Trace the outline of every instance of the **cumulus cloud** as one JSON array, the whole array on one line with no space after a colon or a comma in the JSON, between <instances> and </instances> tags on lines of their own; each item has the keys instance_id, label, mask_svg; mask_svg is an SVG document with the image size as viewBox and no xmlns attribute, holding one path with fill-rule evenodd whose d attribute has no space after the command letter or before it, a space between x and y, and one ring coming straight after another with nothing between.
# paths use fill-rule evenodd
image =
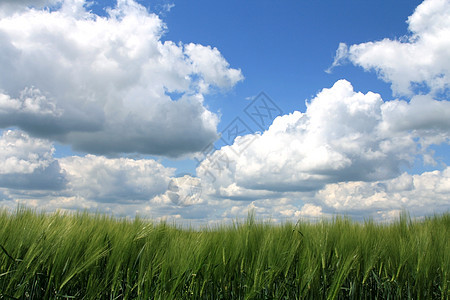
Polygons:
<instances>
[{"instance_id":1,"label":"cumulus cloud","mask_svg":"<svg viewBox=\"0 0 450 300\"><path fill-rule=\"evenodd\" d=\"M227 90L243 79L240 70L231 68L218 49L208 46L160 41L166 26L157 15L150 13L142 6L131 0L118 0L116 7L107 10L108 16L102 17L89 12L84 0L64 0L58 8L50 10L30 8L0 18L0 69L0 127L17 126L35 136L47 138L72 145L74 149L96 154L139 153L173 156L178 156L198 151L217 138L218 117L203 106L204 95L216 89ZM182 96L178 99L171 99L172 92Z\"/></svg>"},{"instance_id":2,"label":"cumulus cloud","mask_svg":"<svg viewBox=\"0 0 450 300\"><path fill-rule=\"evenodd\" d=\"M156 202L151 202L154 198L166 193L170 180L175 170L165 167L155 160L149 159L110 158L92 155L54 158L54 147L50 141L31 137L26 133L19 130L9 130L4 132L0 138L0 190L2 194L1 206L5 205L7 199L9 204L19 202L44 209L53 210L58 208L67 209L99 209L103 211L112 211L111 207L117 208L121 206L120 211L126 211L132 214L138 207L142 208Z\"/></svg>"},{"instance_id":3,"label":"cumulus cloud","mask_svg":"<svg viewBox=\"0 0 450 300\"><path fill-rule=\"evenodd\" d=\"M397 40L384 39L380 41L357 44L348 47L344 44L340 44L331 68L339 65L341 61L347 59L354 64L362 67L366 70L375 70L383 80L392 84L393 92L398 95L411 95L422 89L422 93L429 91L434 94L444 93L448 96L450 85L450 41L450 2L446 0L425 0L407 20L409 27L410 34Z\"/></svg>"},{"instance_id":4,"label":"cumulus cloud","mask_svg":"<svg viewBox=\"0 0 450 300\"><path fill-rule=\"evenodd\" d=\"M397 100L387 102L382 106L383 122L379 125L386 135L397 135L405 132L409 132L419 144L424 161L427 165L437 165L434 158L433 151L429 149L430 145L450 144L450 121L448 117L450 114L450 102L445 100L441 101L434 100L428 95L419 95L413 97L409 102Z\"/></svg>"},{"instance_id":5,"label":"cumulus cloud","mask_svg":"<svg viewBox=\"0 0 450 300\"><path fill-rule=\"evenodd\" d=\"M319 219L327 216L322 211L322 207L320 206L309 203L305 203L299 210L298 208L291 205L291 206L284 210L278 210L277 214L289 219Z\"/></svg>"},{"instance_id":6,"label":"cumulus cloud","mask_svg":"<svg viewBox=\"0 0 450 300\"><path fill-rule=\"evenodd\" d=\"M404 173L398 177L391 180L375 182L345 182L330 184L323 189L317 192L315 199L326 208L336 212L375 212L382 216L390 216L389 212L396 212L406 209L414 215L421 215L445 212L449 209L450 175L450 168L448 167L442 171L437 170L416 175L411 175Z\"/></svg>"},{"instance_id":7,"label":"cumulus cloud","mask_svg":"<svg viewBox=\"0 0 450 300\"><path fill-rule=\"evenodd\" d=\"M449 210L450 168L413 175L401 171L420 156L428 164L436 164L430 146L450 142L450 101L437 101L449 88L449 2L434 0L425 0L408 20L410 35L397 40L385 40L349 46L341 42L330 70L347 60L368 70L376 70L384 80L391 83L395 94L411 96L409 101L398 100L384 101L377 93L358 93L347 80L341 80L317 94L308 104L304 113L298 111L277 117L267 131L237 137L233 145L223 147L206 158L197 168L198 178L187 174L174 177L174 171L151 159L110 158L101 155L135 152L171 156L178 156L201 150L216 138L217 116L205 107L202 100L207 93L230 89L243 78L240 70L232 69L217 48L191 43L186 44L160 40L166 28L162 20L132 0L121 0L102 17L89 13L85 0L26 1L1 1L0 38L0 128L18 127L26 131L14 130L5 131L0 139L0 205L12 207L18 202L43 209L86 209L132 216L138 213L158 219L164 218L192 222L199 221L222 222L246 217L251 210L259 217L276 221L288 219L315 218L341 213L388 218L395 217L404 208L417 215ZM49 138L91 153L83 157L56 158ZM57 3L61 4L48 11L39 8Z\"/></svg>"},{"instance_id":8,"label":"cumulus cloud","mask_svg":"<svg viewBox=\"0 0 450 300\"><path fill-rule=\"evenodd\" d=\"M0 142L1 170L0 179L0 206L14 208L19 203L49 211L58 209L69 210L87 210L113 213L117 216L133 216L137 213L157 219L161 218L174 219L190 225L232 221L236 218L245 218L250 211L255 212L259 218L268 219L276 222L285 220L312 219L331 216L336 213L343 213L353 216L371 216L377 219L387 219L396 217L401 210L407 208L414 216L445 211L449 208L450 176L450 168L414 175L403 173L391 179L371 181L343 181L328 183L312 191L275 191L245 188L232 184L216 191L211 179L193 177L187 174L174 177L174 169L164 167L160 163L149 159L109 158L92 155L77 157L53 158L53 146L48 141L30 137L25 132L9 130L4 132ZM65 182L57 188L42 188L47 183L59 181ZM43 170L47 170L48 176L44 176Z\"/></svg>"},{"instance_id":9,"label":"cumulus cloud","mask_svg":"<svg viewBox=\"0 0 450 300\"><path fill-rule=\"evenodd\" d=\"M122 203L128 203L149 201L154 197L166 191L169 181L170 176L173 175L174 170L170 168L166 168L156 161L148 159L137 160L125 158L121 158L113 159L100 156L87 155L83 157L75 156L58 159L61 166L65 171L68 182L68 188L71 194L93 201L99 202Z\"/></svg>"},{"instance_id":10,"label":"cumulus cloud","mask_svg":"<svg viewBox=\"0 0 450 300\"><path fill-rule=\"evenodd\" d=\"M305 203L295 198L295 194L291 195L288 195L274 199L258 199L260 200L250 202L223 200L224 204L214 203L216 208L223 207L225 208L223 213L219 216L214 216L215 222L220 222L220 220L233 221L237 219L245 219L249 213L254 213L258 219L265 220L269 220L275 222L283 222L287 221L296 222L300 219L317 220L332 216L332 214L327 213L322 210L322 206L316 203ZM298 192L296 195L299 196Z\"/></svg>"},{"instance_id":11,"label":"cumulus cloud","mask_svg":"<svg viewBox=\"0 0 450 300\"><path fill-rule=\"evenodd\" d=\"M250 202L225 199L221 201L210 201L210 210L223 211L220 215L210 212L210 219L226 221L233 221L236 217L244 219L251 210L260 218L277 222L289 220L295 222L300 219L315 220L332 217L337 214L342 215L347 215L358 220L370 217L377 221L390 221L397 218L401 212L405 210L415 217L445 212L449 210L450 199L449 195L450 187L450 168L448 167L441 171L437 170L413 175L403 173L392 179L370 182L356 181L331 183L316 191L307 193L303 192L285 193L275 198L262 198Z\"/></svg>"},{"instance_id":12,"label":"cumulus cloud","mask_svg":"<svg viewBox=\"0 0 450 300\"><path fill-rule=\"evenodd\" d=\"M188 174L184 174L183 176L178 176L171 179L167 188L167 191L163 197L168 197L173 204L182 206L198 204L205 202L201 197L202 191L201 180Z\"/></svg>"},{"instance_id":13,"label":"cumulus cloud","mask_svg":"<svg viewBox=\"0 0 450 300\"><path fill-rule=\"evenodd\" d=\"M211 85L221 88L227 88L232 86L237 82L242 79L242 76L240 70L230 68L228 63L221 55L217 48L190 43L190 44L185 45L185 53L192 61L192 65L196 73L203 74L199 84L202 91L207 92Z\"/></svg>"},{"instance_id":14,"label":"cumulus cloud","mask_svg":"<svg viewBox=\"0 0 450 300\"><path fill-rule=\"evenodd\" d=\"M296 112L276 118L268 130L261 134L247 135L236 139L234 145L225 147L214 153L210 159L205 160L196 171L207 180L207 172L215 174L215 180L212 184L219 194L224 188L237 190L234 184L247 189L274 192L316 190L331 182L350 181L372 181L390 178L397 176L402 166L411 162L416 154L416 144L412 135L403 132L393 133L383 129L381 125L390 124L391 120L384 120L383 109L385 104L379 95L371 92L364 94L355 91L349 82L342 80L335 83L332 88L322 90L311 102L307 103L306 113ZM219 171L215 166L222 156L231 157L229 167ZM239 144L245 144L257 135L257 137L239 156L233 155L233 147L239 148Z\"/></svg>"},{"instance_id":15,"label":"cumulus cloud","mask_svg":"<svg viewBox=\"0 0 450 300\"><path fill-rule=\"evenodd\" d=\"M55 208L76 209L89 209L128 215L139 213L154 217L178 216L180 221L231 220L236 217L245 217L248 211L255 211L259 217L277 220L324 217L337 213L361 214L384 218L394 215L403 208L419 213L425 204L429 206L427 212L448 210L449 169L416 175L402 173L402 166L411 162L419 155L426 155L425 149L428 145L449 142L450 125L447 119L450 103L446 101L437 101L428 96L418 96L409 102L397 100L384 102L378 94L355 92L349 82L341 79L331 87L323 90L307 104L306 113L296 112L276 118L268 130L262 133L237 137L233 145L224 147L216 151L199 165L196 177L189 175L174 177L174 170L150 159L109 158L94 155L54 158L52 144L46 140L34 138L19 130L5 131L0 142L0 174L0 185L9 189L3 189L3 203L14 203L10 199L50 210ZM38 191L39 178L58 178L65 184L49 193ZM12 181L18 173L21 179L14 188ZM52 176L43 176L41 170L47 170ZM28 185L22 182L30 175Z\"/></svg>"},{"instance_id":16,"label":"cumulus cloud","mask_svg":"<svg viewBox=\"0 0 450 300\"><path fill-rule=\"evenodd\" d=\"M50 141L31 137L26 133L20 130L6 130L0 138L0 207L15 208L18 203L52 212L57 209L70 210L82 210L87 209L93 211L109 212L119 215L133 216L137 213L158 217L179 214L185 219L194 218L200 219L206 216L207 206L203 209L197 205L205 202L205 198L200 197L202 191L200 179L189 175L174 177L175 168L166 168L160 163L152 159L108 158L103 156L92 155L55 158L54 153L55 149ZM184 207L183 212L179 212L180 207Z\"/></svg>"},{"instance_id":17,"label":"cumulus cloud","mask_svg":"<svg viewBox=\"0 0 450 300\"><path fill-rule=\"evenodd\" d=\"M50 142L40 139L32 138L24 132L9 130L4 132L0 138L0 187L15 189L36 190L59 190L63 188L66 183L63 170L60 168L59 164L53 157L54 148Z\"/></svg>"},{"instance_id":18,"label":"cumulus cloud","mask_svg":"<svg viewBox=\"0 0 450 300\"><path fill-rule=\"evenodd\" d=\"M418 182L429 175L415 178L401 172L402 168L408 166L420 155L433 157L427 150L427 146L450 142L450 124L448 120L450 101L437 101L429 96L416 96L409 102L398 100L384 102L379 95L371 92L365 94L355 91L348 81L340 80L330 88L324 89L313 99L307 103L306 113L296 112L276 118L268 130L260 134L252 134L236 138L233 145L224 147L212 154L197 168L205 193L212 199L227 199L241 202L244 208L249 205L247 201L254 201L257 208L261 200L272 203L272 214L288 217L311 217L352 210L381 211L387 212L392 207L401 209L402 199L414 199L414 194L424 190L433 191L427 187L419 187ZM293 199L288 204L278 207L280 199ZM448 197L442 194L440 204L448 206ZM445 181L448 171L441 173L435 175ZM328 200L317 203L315 198ZM312 206L300 206L304 201ZM245 145L245 150L235 151ZM400 197L398 190L403 190Z\"/></svg>"}]
</instances>

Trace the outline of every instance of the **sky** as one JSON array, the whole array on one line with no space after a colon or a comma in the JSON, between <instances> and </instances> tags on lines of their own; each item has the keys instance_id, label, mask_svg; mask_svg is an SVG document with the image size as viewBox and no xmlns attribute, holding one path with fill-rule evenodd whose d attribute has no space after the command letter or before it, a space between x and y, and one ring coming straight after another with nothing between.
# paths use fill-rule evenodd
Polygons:
<instances>
[{"instance_id":1,"label":"sky","mask_svg":"<svg viewBox=\"0 0 450 300\"><path fill-rule=\"evenodd\" d=\"M87 0L0 0L0 207L14 209L21 205L45 211L91 211L131 217L138 215L156 220L168 219L181 224L217 224L243 218L252 210L258 218L276 221L315 220L341 214L359 220L389 221L405 210L416 218L450 211L450 0L355 1L243 1Z\"/></svg>"}]
</instances>

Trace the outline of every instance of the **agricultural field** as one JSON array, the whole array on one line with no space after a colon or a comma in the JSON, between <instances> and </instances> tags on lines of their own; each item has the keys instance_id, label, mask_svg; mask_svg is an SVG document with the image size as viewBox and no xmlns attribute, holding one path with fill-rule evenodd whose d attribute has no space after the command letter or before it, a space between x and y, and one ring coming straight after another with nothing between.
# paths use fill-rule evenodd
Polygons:
<instances>
[{"instance_id":1,"label":"agricultural field","mask_svg":"<svg viewBox=\"0 0 450 300\"><path fill-rule=\"evenodd\" d=\"M450 284L450 213L438 215L421 220L412 220L405 213L391 224L381 224L368 220L361 224L344 217L339 217L314 223L306 222L275 224L258 220L251 214L245 221L202 229L184 228L165 222L156 223L139 218L121 219L99 214L78 213L74 214L64 213L45 214L22 208L13 213L0 211L0 299L448 299Z\"/></svg>"}]
</instances>

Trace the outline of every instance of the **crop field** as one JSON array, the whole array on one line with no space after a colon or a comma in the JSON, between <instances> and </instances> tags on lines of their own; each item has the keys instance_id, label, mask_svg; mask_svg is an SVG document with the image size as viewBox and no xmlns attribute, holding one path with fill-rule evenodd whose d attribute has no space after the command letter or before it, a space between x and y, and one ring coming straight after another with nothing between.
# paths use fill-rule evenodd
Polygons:
<instances>
[{"instance_id":1,"label":"crop field","mask_svg":"<svg viewBox=\"0 0 450 300\"><path fill-rule=\"evenodd\" d=\"M359 223L344 217L339 217L314 223L304 222L277 225L258 220L251 214L245 221L203 229L187 229L163 222L158 223L138 218L131 220L115 218L106 215L82 213L71 214L65 213L43 214L20 207L15 213L0 210L0 299L448 299L450 283L450 214L437 215L418 221L411 220L405 213L392 223L382 224L371 221Z\"/></svg>"}]
</instances>

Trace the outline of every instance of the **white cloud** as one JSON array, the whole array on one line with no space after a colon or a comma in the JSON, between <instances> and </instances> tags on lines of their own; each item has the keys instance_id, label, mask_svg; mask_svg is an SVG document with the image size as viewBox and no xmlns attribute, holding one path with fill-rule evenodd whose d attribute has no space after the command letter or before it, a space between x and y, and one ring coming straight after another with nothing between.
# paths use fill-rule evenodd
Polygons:
<instances>
[{"instance_id":1,"label":"white cloud","mask_svg":"<svg viewBox=\"0 0 450 300\"><path fill-rule=\"evenodd\" d=\"M170 11L174 6L175 8L175 4L173 3L167 3L163 5L163 7L164 11L169 12L170 12Z\"/></svg>"},{"instance_id":2,"label":"white cloud","mask_svg":"<svg viewBox=\"0 0 450 300\"><path fill-rule=\"evenodd\" d=\"M449 101L436 101L428 96L419 96L408 103L400 100L384 102L378 94L355 92L349 82L341 79L331 88L325 89L309 102L305 113L296 112L278 117L266 132L238 137L233 145L224 147L205 160L197 169L198 178L187 175L173 179L174 170L149 159L106 158L102 156L88 155L80 157L53 158L53 147L49 141L30 137L21 131L6 131L0 141L1 170L6 175L1 178L3 204L15 201L50 210L57 208L97 210L132 216L137 213L155 217L177 215L182 222L229 221L237 217L245 217L248 211L255 210L258 216L276 221L327 216L337 212L386 218L405 208L415 213L448 210L450 183L450 169L415 175L401 174L402 164L406 164L422 154L433 156L417 145L427 145L449 141L450 126L446 117L450 105ZM36 184L12 187L4 178L22 178L26 175L32 178L59 178L63 184L49 192L39 191ZM51 170L50 165L55 169L46 177L35 170ZM245 150L239 145L246 144L252 141ZM237 156L233 150L243 151Z\"/></svg>"},{"instance_id":3,"label":"white cloud","mask_svg":"<svg viewBox=\"0 0 450 300\"><path fill-rule=\"evenodd\" d=\"M414 96L409 102L396 100L387 102L383 105L383 125L385 126L384 130L394 132L408 131L413 130L425 132L430 132L434 131L437 134L446 134L448 135L450 127L450 120L448 117L450 114L450 101L438 101L433 99L429 96L422 95L420 96Z\"/></svg>"},{"instance_id":4,"label":"white cloud","mask_svg":"<svg viewBox=\"0 0 450 300\"><path fill-rule=\"evenodd\" d=\"M418 175L411 175L404 173L398 177L391 180L375 182L345 182L330 184L316 193L315 200L329 209L330 208L339 213L350 212L375 212L381 215L389 215L389 211L400 211L406 208L412 215L423 215L444 212L450 210L450 168L448 167L442 171L425 172Z\"/></svg>"},{"instance_id":5,"label":"white cloud","mask_svg":"<svg viewBox=\"0 0 450 300\"><path fill-rule=\"evenodd\" d=\"M420 95L412 97L409 102L397 100L386 102L382 107L383 122L379 126L386 136L397 136L405 132L409 132L411 136L419 142L422 155L425 162L430 165L435 165L436 163L433 157L433 152L427 148L431 145L439 145L443 143L450 143L450 110L450 102L445 100L441 101L434 100L428 95ZM395 143L391 145L395 148Z\"/></svg>"},{"instance_id":6,"label":"white cloud","mask_svg":"<svg viewBox=\"0 0 450 300\"><path fill-rule=\"evenodd\" d=\"M59 190L64 188L65 182L64 173L60 168L59 164L53 157L54 148L50 142L40 139L32 138L23 132L9 130L4 132L0 138L0 187L16 189L55 190Z\"/></svg>"},{"instance_id":7,"label":"white cloud","mask_svg":"<svg viewBox=\"0 0 450 300\"><path fill-rule=\"evenodd\" d=\"M285 216L290 219L309 218L313 219L315 218L319 219L320 218L325 217L325 215L322 211L322 207L313 204L307 203L306 202L299 210L294 207L291 207L284 210L279 211L279 214Z\"/></svg>"},{"instance_id":8,"label":"white cloud","mask_svg":"<svg viewBox=\"0 0 450 300\"><path fill-rule=\"evenodd\" d=\"M340 79L332 88L322 90L314 99L307 103L306 113L296 112L276 118L268 130L262 133L238 137L232 146L223 147L204 160L196 171L202 180L203 194L208 197L210 203L231 200L235 202L234 209L225 208L227 219L235 211L250 208L248 201L253 201L251 206L261 209L259 213L280 219L284 218L325 216L338 212L361 212L378 218L394 214L393 210L411 207L416 213L420 211L420 201L427 201L431 206L435 192L439 194L437 203L442 209L448 207L449 197L439 192L446 185L439 183L439 188L430 188L432 184L421 184L429 174L415 175L401 174L401 170L421 155L432 159L433 153L427 150L427 146L450 142L450 124L448 120L450 101L436 101L430 96L416 96L409 102L397 100L384 102L378 94L355 92L349 82ZM447 182L448 171L436 171L436 181ZM265 203L264 210L260 203ZM319 204L316 199L322 199Z\"/></svg>"},{"instance_id":9,"label":"white cloud","mask_svg":"<svg viewBox=\"0 0 450 300\"><path fill-rule=\"evenodd\" d=\"M200 88L207 93L211 85L221 88L228 88L232 86L237 82L243 79L240 70L230 69L227 61L221 55L217 48L212 48L209 46L205 46L192 43L185 45L185 52L192 61L193 67L196 73L202 74L202 79L199 84Z\"/></svg>"},{"instance_id":10,"label":"white cloud","mask_svg":"<svg viewBox=\"0 0 450 300\"><path fill-rule=\"evenodd\" d=\"M216 222L220 222L220 220L224 220L228 222L235 221L237 218L241 220L246 218L249 212L255 213L255 216L260 220L276 222L283 222L288 221L295 222L301 219L307 219L313 221L332 216L330 215L332 214L324 213L320 205L311 203L306 203L296 200L294 195L286 195L285 197L281 197L274 199L260 199L256 201L248 202L223 200L222 203L214 203L214 208L219 211L223 211L223 213L218 216L211 214L211 218Z\"/></svg>"},{"instance_id":11,"label":"white cloud","mask_svg":"<svg viewBox=\"0 0 450 300\"><path fill-rule=\"evenodd\" d=\"M157 161L150 159L109 158L101 156L92 155L57 158L53 157L54 149L52 143L47 140L31 137L26 133L19 130L7 130L0 138L0 207L7 207L14 210L18 203L41 210L49 211L62 210L85 210L112 213L117 216L129 216L133 217L138 214L157 219L162 217L179 216L181 221L186 220L206 220L211 208L202 196L202 186L199 178L186 175L182 177L173 177L175 169L165 167Z\"/></svg>"},{"instance_id":12,"label":"white cloud","mask_svg":"<svg viewBox=\"0 0 450 300\"><path fill-rule=\"evenodd\" d=\"M398 40L384 39L380 41L352 45L348 47L348 51L338 51L346 48L345 44L340 44L334 61L331 68L337 66L344 59L348 59L354 64L362 67L366 70L376 70L383 80L391 83L394 93L400 95L412 95L417 88L428 88L432 94L443 93L448 94L450 86L450 41L450 2L446 0L425 0L407 20L411 34Z\"/></svg>"},{"instance_id":13,"label":"white cloud","mask_svg":"<svg viewBox=\"0 0 450 300\"><path fill-rule=\"evenodd\" d=\"M298 211L295 213L295 217L321 217L323 216L322 209L320 206L318 206L311 204L307 203L302 207L300 211Z\"/></svg>"},{"instance_id":14,"label":"white cloud","mask_svg":"<svg viewBox=\"0 0 450 300\"><path fill-rule=\"evenodd\" d=\"M344 43L340 43L336 52L334 60L332 64L325 72L330 74L332 71L332 69L338 66L339 66L347 59L348 55L348 46Z\"/></svg>"},{"instance_id":15,"label":"white cloud","mask_svg":"<svg viewBox=\"0 0 450 300\"><path fill-rule=\"evenodd\" d=\"M202 197L202 190L201 181L198 177L193 177L187 174L172 178L171 179L167 188L167 192L161 197L166 197L170 199L170 201L176 205L184 206L188 205L192 205L204 203L204 199Z\"/></svg>"},{"instance_id":16,"label":"white cloud","mask_svg":"<svg viewBox=\"0 0 450 300\"><path fill-rule=\"evenodd\" d=\"M198 151L217 138L218 117L203 106L203 96L212 89L228 89L244 78L239 70L232 69L216 48L195 44L176 44L170 41L161 42L161 37L166 29L165 25L157 15L149 13L144 7L131 0L119 0L116 7L108 10L108 17L101 17L86 11L86 1L65 0L59 9L51 10L28 9L0 18L0 69L0 127L17 126L36 136L48 138L72 145L75 149L97 154L131 153L135 152L160 155L177 156ZM176 101L169 98L171 92L182 96Z\"/></svg>"},{"instance_id":17,"label":"white cloud","mask_svg":"<svg viewBox=\"0 0 450 300\"><path fill-rule=\"evenodd\" d=\"M239 156L234 155L233 150L253 139L255 134L237 138L232 146L224 147L202 163L197 170L198 174L206 180L210 181L216 193L221 194L224 189L230 191L240 189L235 185L246 189L264 191L267 197L271 192L318 190L327 183L345 181L368 181L381 180L397 176L402 166L411 162L416 154L416 142L410 128L395 133L383 129L382 125L386 127L392 122L397 123L397 116L391 115L389 120L385 120L383 115L385 103L378 94L370 93L365 94L354 92L350 82L342 80L335 83L332 88L321 91L308 105L305 113L297 112L276 118L268 130L255 139ZM220 170L216 166L221 157L228 157L229 166ZM213 173L215 181L207 177Z\"/></svg>"},{"instance_id":18,"label":"white cloud","mask_svg":"<svg viewBox=\"0 0 450 300\"><path fill-rule=\"evenodd\" d=\"M221 222L245 217L252 209L259 217L276 221L329 216L337 212L358 216L393 217L404 208L417 215L449 210L450 168L414 175L401 172L402 168L421 155L426 163L436 164L430 145L450 142L450 101L436 101L434 94L449 88L448 5L445 1L424 1L409 19L410 36L397 41L386 40L349 46L341 43L329 71L347 59L367 69L376 69L385 81L391 82L395 93L411 95L417 85L426 84L433 93L413 96L410 101L383 101L379 94L355 92L349 82L342 80L323 90L307 104L307 110L278 117L266 132L238 137L233 144L217 151L197 168L198 178L187 175L174 179L174 170L150 159L109 158L95 155L54 159L52 145L47 138L70 144L75 148L97 154L132 152L177 156L200 150L216 138L217 116L202 105L204 95L217 89L227 90L243 79L240 70L232 69L216 47L160 41L166 25L160 19L132 0L119 0L116 8L108 10L109 17L100 17L87 12L85 0L61 0L61 7L50 11L36 9L59 1L39 1L30 9L31 1L22 0L13 5L11 1L3 2L0 23L0 74L0 128L19 127L29 133L16 130L5 131L0 139L0 205L14 207L19 202L42 209L86 209L131 216L137 213L156 218L176 219L183 222ZM172 95L181 95L178 100L171 100Z\"/></svg>"},{"instance_id":19,"label":"white cloud","mask_svg":"<svg viewBox=\"0 0 450 300\"><path fill-rule=\"evenodd\" d=\"M369 182L358 181L331 183L312 193L301 192L285 193L273 198L260 198L250 202L224 199L220 200L208 199L208 219L217 222L230 222L238 218L243 220L251 210L259 218L276 222L289 220L295 222L300 219L305 219L313 221L331 217L337 214L349 216L358 220L370 217L377 221L389 221L398 217L401 212L406 209L414 218L437 213L447 212L450 208L450 168L448 167L442 171L425 172L421 174L411 175L404 173L392 179Z\"/></svg>"},{"instance_id":20,"label":"white cloud","mask_svg":"<svg viewBox=\"0 0 450 300\"><path fill-rule=\"evenodd\" d=\"M166 192L171 178L175 170L171 168L167 168L154 160L149 159L107 158L102 156L88 155L80 157L53 158L54 148L50 141L31 137L27 134L19 130L7 130L0 138L0 190L2 197L0 205L10 205L18 202L48 210L63 209L97 209L101 211L128 212L132 215L138 210L150 205L152 200Z\"/></svg>"},{"instance_id":21,"label":"white cloud","mask_svg":"<svg viewBox=\"0 0 450 300\"><path fill-rule=\"evenodd\" d=\"M28 174L34 172L36 169L48 167L54 159L52 157L54 150L51 144L47 141L31 138L26 134L20 131L9 130L2 133L0 140L0 174L19 173L23 173Z\"/></svg>"},{"instance_id":22,"label":"white cloud","mask_svg":"<svg viewBox=\"0 0 450 300\"><path fill-rule=\"evenodd\" d=\"M118 158L114 159L91 155L87 155L84 157L73 156L59 159L59 163L66 173L66 177L68 180L68 188L71 194L89 200L99 202L119 203L148 202L154 197L165 192L169 182L170 176L173 175L174 169L166 168L156 161L148 159L136 160L125 158Z\"/></svg>"},{"instance_id":23,"label":"white cloud","mask_svg":"<svg viewBox=\"0 0 450 300\"><path fill-rule=\"evenodd\" d=\"M200 197L202 191L200 180L187 175L181 178L173 178L175 169L165 167L157 161L150 159L109 158L93 155L54 158L54 146L47 140L32 137L20 130L9 130L4 132L0 138L0 207L15 208L18 203L52 212L57 209L70 210L88 210L132 216L138 213L157 218L163 215L182 215L184 219L205 217L206 213L198 204L204 203L204 198ZM192 208L186 206L197 206Z\"/></svg>"},{"instance_id":24,"label":"white cloud","mask_svg":"<svg viewBox=\"0 0 450 300\"><path fill-rule=\"evenodd\" d=\"M281 192L257 189L247 189L234 184L222 186L218 194L209 178L198 178L187 175L173 178L174 169L166 168L156 161L147 159L109 158L91 155L80 157L52 158L53 148L49 141L33 138L20 131L5 131L0 141L1 172L0 177L0 206L14 208L20 203L48 211L59 209L68 210L87 210L111 213L117 216L133 216L137 213L146 216L157 218L164 216L169 220L176 217L179 222L190 225L233 221L236 217L244 219L249 211L254 211L259 218L276 222L287 220L295 221L300 218L313 220L323 217L328 217L336 213L344 213L355 217L371 216L378 220L396 217L401 210L406 208L414 215L419 216L448 210L450 201L450 166L442 171L427 172L417 175L401 174L395 178L370 182L358 181L329 183L312 191ZM55 187L45 187L44 183L59 182L65 183ZM12 182L18 183L13 187Z\"/></svg>"}]
</instances>

